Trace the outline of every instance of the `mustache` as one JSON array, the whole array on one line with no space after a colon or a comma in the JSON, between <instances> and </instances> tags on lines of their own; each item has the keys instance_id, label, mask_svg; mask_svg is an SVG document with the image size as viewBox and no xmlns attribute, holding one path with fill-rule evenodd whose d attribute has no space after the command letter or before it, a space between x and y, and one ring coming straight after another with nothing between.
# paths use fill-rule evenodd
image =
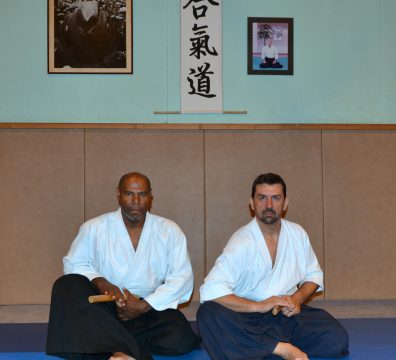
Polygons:
<instances>
[{"instance_id":1,"label":"mustache","mask_svg":"<svg viewBox=\"0 0 396 360\"><path fill-rule=\"evenodd\" d=\"M270 213L276 214L275 210L272 208L267 208L263 211L266 212L272 212Z\"/></svg>"}]
</instances>

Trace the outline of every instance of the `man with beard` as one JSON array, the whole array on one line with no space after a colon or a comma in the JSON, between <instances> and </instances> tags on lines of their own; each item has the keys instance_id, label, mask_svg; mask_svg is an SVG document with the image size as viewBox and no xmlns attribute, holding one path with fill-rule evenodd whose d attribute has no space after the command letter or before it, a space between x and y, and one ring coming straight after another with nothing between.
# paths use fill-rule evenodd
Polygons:
<instances>
[{"instance_id":1,"label":"man with beard","mask_svg":"<svg viewBox=\"0 0 396 360\"><path fill-rule=\"evenodd\" d=\"M151 353L166 355L178 355L190 352L199 343L199 339L192 330L184 315L177 309L178 305L189 300L193 287L193 275L184 234L174 222L150 213L152 194L150 181L145 175L135 172L124 175L120 180L117 189L119 209L92 219L83 224L67 255L63 260L65 274L55 282L52 294L46 353L67 359L96 360L109 359L113 360L152 359ZM88 297L97 294L108 294L114 302L89 304Z\"/></svg>"},{"instance_id":2,"label":"man with beard","mask_svg":"<svg viewBox=\"0 0 396 360\"><path fill-rule=\"evenodd\" d=\"M303 304L316 292L323 289L323 274L306 233L302 227L292 222L282 219L282 215L287 208L286 185L284 181L279 175L269 173L258 176L253 183L250 204L255 216L251 222L234 233L210 272L200 290L201 304L197 314L198 327L204 343L212 360L260 359L269 358L274 355L290 360L307 360L308 356L319 357L342 357L348 354L348 335L340 323L324 310L312 308Z\"/></svg>"}]
</instances>

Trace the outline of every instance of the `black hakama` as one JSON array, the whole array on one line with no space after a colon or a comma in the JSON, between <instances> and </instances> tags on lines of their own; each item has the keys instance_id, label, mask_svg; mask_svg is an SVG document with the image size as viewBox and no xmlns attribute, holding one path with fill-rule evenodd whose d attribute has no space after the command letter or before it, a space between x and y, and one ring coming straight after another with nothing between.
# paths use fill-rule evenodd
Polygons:
<instances>
[{"instance_id":1,"label":"black hakama","mask_svg":"<svg viewBox=\"0 0 396 360\"><path fill-rule=\"evenodd\" d=\"M94 286L85 276L73 274L63 276L56 281L53 287L46 350L47 354L71 360L98 360L107 359L115 352L122 352L139 360L145 360L152 359L151 353L166 355L181 355L189 352L200 343L200 339L192 330L189 323L180 311L173 309L169 309L162 311L151 310L135 319L127 321L120 321L117 316L116 307L114 302L92 304L87 301L89 296L99 294Z\"/></svg>"}]
</instances>

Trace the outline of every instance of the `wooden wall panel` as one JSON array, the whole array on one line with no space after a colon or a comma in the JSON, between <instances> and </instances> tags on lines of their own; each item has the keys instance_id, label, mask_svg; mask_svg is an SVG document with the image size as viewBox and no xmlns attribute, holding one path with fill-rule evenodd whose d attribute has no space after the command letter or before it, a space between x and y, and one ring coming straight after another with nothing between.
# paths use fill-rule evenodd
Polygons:
<instances>
[{"instance_id":1,"label":"wooden wall panel","mask_svg":"<svg viewBox=\"0 0 396 360\"><path fill-rule=\"evenodd\" d=\"M0 130L0 258L0 304L45 304L50 302L50 293L54 280L63 273L62 258L65 254L70 242L83 219L83 130Z\"/></svg>"},{"instance_id":2,"label":"wooden wall panel","mask_svg":"<svg viewBox=\"0 0 396 360\"><path fill-rule=\"evenodd\" d=\"M325 223L327 286L326 298L331 299L396 299L396 264L395 260L396 250L395 242L396 226L395 216L396 212L396 132L334 132L328 131L323 134Z\"/></svg>"},{"instance_id":3,"label":"wooden wall panel","mask_svg":"<svg viewBox=\"0 0 396 360\"><path fill-rule=\"evenodd\" d=\"M52 283L62 272L62 260L83 221L117 207L115 187L121 175L132 170L145 172L152 181L154 196L153 212L176 221L186 233L196 279L194 300L198 299L198 287L233 232L250 220L248 205L252 181L260 172L278 172L287 182L290 202L287 218L300 224L307 230L325 273L326 299L396 299L396 266L394 262L396 223L393 219L396 208L396 160L396 130L356 129L214 129L129 128L121 129L47 129L43 127L35 129L0 129L0 304L49 303ZM29 301L23 296L28 293Z\"/></svg>"},{"instance_id":4,"label":"wooden wall panel","mask_svg":"<svg viewBox=\"0 0 396 360\"><path fill-rule=\"evenodd\" d=\"M307 230L321 265L324 266L323 255L323 229L321 149L321 131L246 131L242 132L226 131L206 131L205 143L206 209L206 262L207 272L211 268L231 235L240 227L250 221L249 202L252 184L256 176L262 173L271 172L280 174L284 179L287 185L287 190L290 200L287 218L300 224Z\"/></svg>"},{"instance_id":5,"label":"wooden wall panel","mask_svg":"<svg viewBox=\"0 0 396 360\"><path fill-rule=\"evenodd\" d=\"M86 195L86 220L105 212L111 211L118 207L116 199L116 186L121 176L129 171L140 171L149 177L152 184L154 198L152 212L175 221L180 226L187 236L189 251L194 271L196 288L202 282L204 274L204 214L203 210L204 190L203 136L201 131L165 131L167 132L144 130L87 130L86 137L86 173L85 177Z\"/></svg>"}]
</instances>

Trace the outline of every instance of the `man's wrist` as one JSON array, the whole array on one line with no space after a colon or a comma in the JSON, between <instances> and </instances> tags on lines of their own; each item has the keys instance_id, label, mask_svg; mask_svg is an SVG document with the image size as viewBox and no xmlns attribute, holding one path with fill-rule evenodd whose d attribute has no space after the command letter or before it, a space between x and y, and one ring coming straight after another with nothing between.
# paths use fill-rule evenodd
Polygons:
<instances>
[{"instance_id":1,"label":"man's wrist","mask_svg":"<svg viewBox=\"0 0 396 360\"><path fill-rule=\"evenodd\" d=\"M305 299L302 295L302 293L301 295L298 291L292 295L291 296L300 306L304 303Z\"/></svg>"},{"instance_id":2,"label":"man's wrist","mask_svg":"<svg viewBox=\"0 0 396 360\"><path fill-rule=\"evenodd\" d=\"M142 303L141 309L143 313L147 312L152 309L151 305L146 301L145 300L141 300L141 305Z\"/></svg>"}]
</instances>

